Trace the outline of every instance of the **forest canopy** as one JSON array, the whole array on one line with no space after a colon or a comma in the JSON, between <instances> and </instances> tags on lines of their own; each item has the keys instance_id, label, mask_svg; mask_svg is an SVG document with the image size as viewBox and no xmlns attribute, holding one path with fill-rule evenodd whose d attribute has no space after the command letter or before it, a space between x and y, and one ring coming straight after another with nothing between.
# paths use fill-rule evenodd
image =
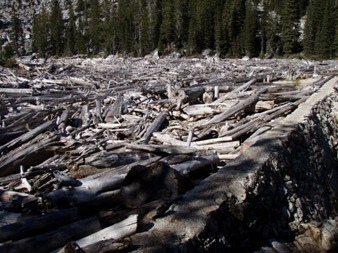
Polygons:
<instances>
[{"instance_id":1,"label":"forest canopy","mask_svg":"<svg viewBox=\"0 0 338 253\"><path fill-rule=\"evenodd\" d=\"M42 56L52 55L59 56L82 54L90 55L119 53L134 56L143 56L158 48L159 54L168 54L174 52L178 52L183 55L190 55L201 54L206 48L222 57L264 57L293 56L297 54L307 57L334 58L338 55L338 9L336 0L212 0L101 0L86 0L66 1L66 16L62 11L58 0L52 0L51 6L44 6L40 12L33 15L33 36L32 51L38 53ZM19 49L22 42L20 38L20 19L13 10L12 19L12 45L16 54L22 54Z\"/></svg>"}]
</instances>

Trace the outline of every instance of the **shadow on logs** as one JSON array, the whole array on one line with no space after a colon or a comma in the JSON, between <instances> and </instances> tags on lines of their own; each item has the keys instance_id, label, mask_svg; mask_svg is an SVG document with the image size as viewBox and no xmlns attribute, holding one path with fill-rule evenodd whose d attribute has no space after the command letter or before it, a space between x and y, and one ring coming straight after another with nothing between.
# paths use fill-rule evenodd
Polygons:
<instances>
[{"instance_id":1,"label":"shadow on logs","mask_svg":"<svg viewBox=\"0 0 338 253\"><path fill-rule=\"evenodd\" d=\"M158 162L148 167L140 165L133 167L129 172L122 183L121 192L124 204L129 208L136 208L146 203L157 200L162 199L172 200L178 197L188 190L192 188L192 184L189 179L172 168L167 164L163 162Z\"/></svg>"}]
</instances>

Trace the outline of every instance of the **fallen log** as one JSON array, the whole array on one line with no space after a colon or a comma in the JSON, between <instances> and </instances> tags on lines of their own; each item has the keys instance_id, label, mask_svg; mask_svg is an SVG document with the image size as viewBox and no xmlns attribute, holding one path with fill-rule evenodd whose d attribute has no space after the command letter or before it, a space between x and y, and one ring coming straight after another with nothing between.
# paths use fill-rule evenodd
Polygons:
<instances>
[{"instance_id":1,"label":"fallen log","mask_svg":"<svg viewBox=\"0 0 338 253\"><path fill-rule=\"evenodd\" d=\"M5 144L0 147L0 152L8 151L9 149L14 148L32 139L37 136L41 133L50 129L55 125L55 121L53 120L51 120L46 122L32 130L13 140Z\"/></svg>"},{"instance_id":2,"label":"fallen log","mask_svg":"<svg viewBox=\"0 0 338 253\"><path fill-rule=\"evenodd\" d=\"M70 189L64 188L57 190L51 192L47 194L47 200L53 205L65 205L85 207L92 206L111 206L121 201L120 193L118 189L122 186L122 182L126 175L124 174L108 177L105 175L101 177L96 177L90 176L77 181L79 186Z\"/></svg>"},{"instance_id":3,"label":"fallen log","mask_svg":"<svg viewBox=\"0 0 338 253\"><path fill-rule=\"evenodd\" d=\"M130 208L136 208L141 206L146 203L161 199L175 199L182 194L192 186L188 179L183 176L177 171L172 168L167 164L163 162L158 162L147 167L139 165L132 168L123 181L121 188L121 193L124 205Z\"/></svg>"},{"instance_id":4,"label":"fallen log","mask_svg":"<svg viewBox=\"0 0 338 253\"><path fill-rule=\"evenodd\" d=\"M0 252L15 253L19 253L32 252L41 253L50 252L57 249L61 247L70 241L76 240L83 237L96 232L101 229L99 222L96 217L92 217L82 220L78 221L51 231L34 236L25 238L20 240L3 243L0 243Z\"/></svg>"},{"instance_id":5,"label":"fallen log","mask_svg":"<svg viewBox=\"0 0 338 253\"><path fill-rule=\"evenodd\" d=\"M55 229L55 228L69 223L74 222L79 219L79 215L76 208L70 208L72 209L67 209L45 214L46 215L35 215L28 218L23 218L13 223L0 227L0 243L11 240L11 241L15 241L20 239L40 233L46 232L46 231Z\"/></svg>"},{"instance_id":6,"label":"fallen log","mask_svg":"<svg viewBox=\"0 0 338 253\"><path fill-rule=\"evenodd\" d=\"M137 229L137 219L138 215L131 215L126 219L120 222L108 227L101 230L88 236L70 243L71 244L75 244L78 248L78 250L81 249L85 252L98 252L96 251L87 251L90 246L91 249L95 248L98 249L98 247L106 241L113 242L135 233ZM67 245L62 249L56 252L58 253L68 253L67 248L71 245Z\"/></svg>"},{"instance_id":7,"label":"fallen log","mask_svg":"<svg viewBox=\"0 0 338 253\"><path fill-rule=\"evenodd\" d=\"M217 115L211 119L212 120L207 121L205 125L216 124L214 123L219 123L234 115L247 107L258 101L259 97L259 95L265 92L266 90L267 89L263 89L258 92L251 95L250 97L234 106L228 110L222 113Z\"/></svg>"},{"instance_id":8,"label":"fallen log","mask_svg":"<svg viewBox=\"0 0 338 253\"><path fill-rule=\"evenodd\" d=\"M127 143L126 148L132 150L138 150L143 151L160 154L162 153L169 154L193 154L197 152L198 150L194 147L182 146L162 145L146 144L148 145L136 144L128 144Z\"/></svg>"},{"instance_id":9,"label":"fallen log","mask_svg":"<svg viewBox=\"0 0 338 253\"><path fill-rule=\"evenodd\" d=\"M148 128L146 132L143 136L138 142L143 143L148 143L153 133L157 131L162 125L166 119L167 115L167 112L164 111L159 114Z\"/></svg>"},{"instance_id":10,"label":"fallen log","mask_svg":"<svg viewBox=\"0 0 338 253\"><path fill-rule=\"evenodd\" d=\"M209 172L214 169L218 165L219 161L219 157L216 155L209 155L211 156L206 156L194 158L191 160L174 165L171 165L171 167L179 172L184 175L188 174L192 174L198 172L204 171L205 169L208 173Z\"/></svg>"},{"instance_id":11,"label":"fallen log","mask_svg":"<svg viewBox=\"0 0 338 253\"><path fill-rule=\"evenodd\" d=\"M45 136L38 135L31 141L32 143L28 142L20 148L17 152L13 152L13 150L0 158L0 176L4 176L12 174L19 171L20 165L27 167L33 166L39 164L49 157L53 157L53 153L47 149L51 144L59 138L56 134L48 138L43 137Z\"/></svg>"},{"instance_id":12,"label":"fallen log","mask_svg":"<svg viewBox=\"0 0 338 253\"><path fill-rule=\"evenodd\" d=\"M257 79L253 79L236 88L230 92L223 96L217 99L212 103L214 104L223 103L223 102L231 97L231 96L239 94L239 93L244 91L248 89L250 86L256 82L257 82Z\"/></svg>"},{"instance_id":13,"label":"fallen log","mask_svg":"<svg viewBox=\"0 0 338 253\"><path fill-rule=\"evenodd\" d=\"M17 88L0 88L0 93L4 93L19 94L26 94L33 95L33 89Z\"/></svg>"}]
</instances>

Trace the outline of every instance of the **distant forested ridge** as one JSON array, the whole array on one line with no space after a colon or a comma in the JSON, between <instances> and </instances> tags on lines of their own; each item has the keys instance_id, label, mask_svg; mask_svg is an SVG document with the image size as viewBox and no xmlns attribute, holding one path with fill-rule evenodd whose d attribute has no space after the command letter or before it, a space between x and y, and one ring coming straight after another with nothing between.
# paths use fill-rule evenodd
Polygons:
<instances>
[{"instance_id":1,"label":"distant forested ridge","mask_svg":"<svg viewBox=\"0 0 338 253\"><path fill-rule=\"evenodd\" d=\"M62 1L62 6L58 0L53 0L47 5L35 12L32 18L32 46L31 51L43 56L68 56L78 54L94 55L101 54L109 55L118 53L133 56L143 56L158 48L159 54L169 54L173 52L178 52L182 55L197 55L208 49L222 57L268 57L300 55L325 58L335 58L338 54L338 5L336 0L203 0L88 0ZM13 7L11 22L11 49L18 55L25 53L20 51L20 45L23 41L20 25L20 18Z\"/></svg>"}]
</instances>

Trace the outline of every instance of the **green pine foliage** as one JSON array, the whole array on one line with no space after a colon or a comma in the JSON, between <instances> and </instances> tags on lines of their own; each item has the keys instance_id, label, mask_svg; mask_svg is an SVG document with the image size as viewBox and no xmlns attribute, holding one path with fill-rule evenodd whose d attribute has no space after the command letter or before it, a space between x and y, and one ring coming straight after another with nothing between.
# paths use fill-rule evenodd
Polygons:
<instances>
[{"instance_id":1,"label":"green pine foliage","mask_svg":"<svg viewBox=\"0 0 338 253\"><path fill-rule=\"evenodd\" d=\"M88 34L89 38L89 43L90 53L93 54L97 54L100 52L103 38L102 34L103 26L101 14L102 13L101 6L99 0L91 0L90 3L90 18Z\"/></svg>"},{"instance_id":2,"label":"green pine foliage","mask_svg":"<svg viewBox=\"0 0 338 253\"><path fill-rule=\"evenodd\" d=\"M303 43L304 53L308 55L314 55L315 53L315 44L316 38L319 33L321 26L323 15L322 1L320 0L311 0L309 6L307 10L307 17L305 25Z\"/></svg>"},{"instance_id":3,"label":"green pine foliage","mask_svg":"<svg viewBox=\"0 0 338 253\"><path fill-rule=\"evenodd\" d=\"M50 24L50 40L49 42L51 47L51 51L52 55L55 55L60 56L63 54L64 50L64 31L65 33L64 25L61 8L58 0L53 0L52 3L49 26Z\"/></svg>"},{"instance_id":4,"label":"green pine foliage","mask_svg":"<svg viewBox=\"0 0 338 253\"><path fill-rule=\"evenodd\" d=\"M46 8L44 7L43 6L41 13L38 14L34 16L33 21L33 41L32 46L33 51L38 53L41 57L46 57L49 49L48 45L49 43L49 14Z\"/></svg>"},{"instance_id":5,"label":"green pine foliage","mask_svg":"<svg viewBox=\"0 0 338 253\"><path fill-rule=\"evenodd\" d=\"M242 37L244 49L245 54L250 57L255 56L257 55L258 47L257 32L258 34L258 16L257 7L252 1L248 0L246 2L246 11L245 16L242 33Z\"/></svg>"},{"instance_id":6,"label":"green pine foliage","mask_svg":"<svg viewBox=\"0 0 338 253\"><path fill-rule=\"evenodd\" d=\"M168 54L174 51L184 52L188 55L200 54L206 49L211 49L222 57L240 57L247 55L251 57L263 56L289 56L304 51L305 55L319 55L324 58L330 58L338 55L337 9L336 0L315 0L166 0L78 0L74 1L68 0L66 5L68 16L65 26L58 0L53 0L51 5L35 15L33 23L33 45L32 50L43 56L52 55L63 55L83 54L96 55L102 53L106 55L119 53L134 56L143 56L158 48L160 54ZM13 13L13 46L15 50L19 48L20 38L19 22ZM300 20L306 13L304 34L300 30Z\"/></svg>"},{"instance_id":7,"label":"green pine foliage","mask_svg":"<svg viewBox=\"0 0 338 253\"><path fill-rule=\"evenodd\" d=\"M175 23L174 22L174 2L171 0L163 0L162 3L162 20L160 28L160 34L158 48L159 46L159 52L162 53L166 53L170 52L171 48L171 44L174 40Z\"/></svg>"},{"instance_id":8,"label":"green pine foliage","mask_svg":"<svg viewBox=\"0 0 338 253\"><path fill-rule=\"evenodd\" d=\"M336 5L335 8L335 39L333 43L333 55L334 53L333 57L337 58L338 56L338 5Z\"/></svg>"},{"instance_id":9,"label":"green pine foliage","mask_svg":"<svg viewBox=\"0 0 338 253\"><path fill-rule=\"evenodd\" d=\"M317 34L317 36L315 42L315 53L320 56L324 58L328 58L332 57L333 53L333 44L335 32L335 23L331 21L335 20L334 15L335 4L335 0L327 0L324 6L323 20L322 20L320 29Z\"/></svg>"},{"instance_id":10,"label":"green pine foliage","mask_svg":"<svg viewBox=\"0 0 338 253\"><path fill-rule=\"evenodd\" d=\"M298 41L299 37L299 19L297 11L297 7L298 5L297 0L286 0L284 4L282 15L282 45L283 53L287 56L300 52L299 51Z\"/></svg>"}]
</instances>

